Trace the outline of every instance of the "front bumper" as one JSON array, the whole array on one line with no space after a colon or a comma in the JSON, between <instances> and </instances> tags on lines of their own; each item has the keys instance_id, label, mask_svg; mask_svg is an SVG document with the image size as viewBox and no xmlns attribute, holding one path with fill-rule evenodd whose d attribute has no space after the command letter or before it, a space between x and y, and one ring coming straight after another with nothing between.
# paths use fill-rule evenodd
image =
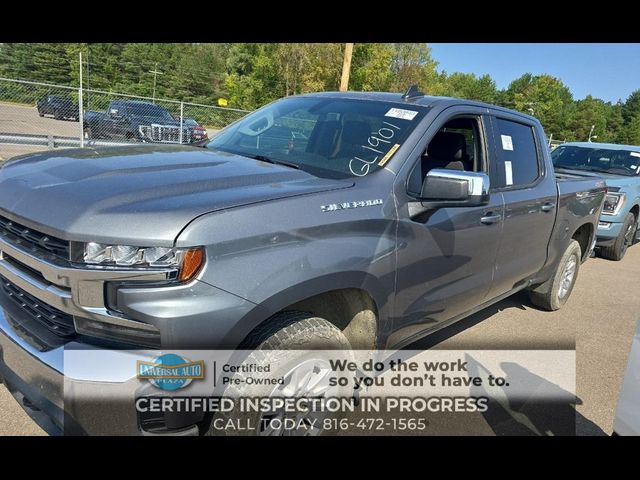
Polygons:
<instances>
[{"instance_id":1,"label":"front bumper","mask_svg":"<svg viewBox=\"0 0 640 480\"><path fill-rule=\"evenodd\" d=\"M150 424L148 418L139 414L135 406L136 398L162 396L163 392L136 377L135 361L140 360L152 361L161 352L145 350L103 350L93 345L73 342L49 351L40 351L25 340L13 329L6 312L0 308L0 380L10 392L21 408L46 432L51 435L199 435L206 426L206 415L201 412L178 412L166 413L158 419L156 415ZM200 395L210 395L212 391L207 390ZM95 358L104 359L96 364Z\"/></svg>"},{"instance_id":2,"label":"front bumper","mask_svg":"<svg viewBox=\"0 0 640 480\"><path fill-rule=\"evenodd\" d=\"M597 246L607 247L612 245L620 234L623 224L622 222L612 221L612 219L605 217L601 217L600 221L599 221L596 235L597 241Z\"/></svg>"},{"instance_id":3,"label":"front bumper","mask_svg":"<svg viewBox=\"0 0 640 480\"><path fill-rule=\"evenodd\" d=\"M15 333L8 322L4 311L0 310L0 377L7 388L26 413L46 432L51 435L141 435L145 433L141 428L134 402L129 400L139 388L135 378L121 381L105 381L101 379L89 382L86 378L78 379L63 376L65 349L92 350L94 346L75 343L46 352L40 352ZM193 430L194 421L189 419L190 425L183 425L175 431ZM129 352L113 352L113 356L130 355ZM96 378L102 374L96 372ZM141 390L140 395L146 394Z\"/></svg>"},{"instance_id":4,"label":"front bumper","mask_svg":"<svg viewBox=\"0 0 640 480\"><path fill-rule=\"evenodd\" d=\"M64 405L62 365L63 361L63 353L62 349L45 352L39 352L33 347L14 333L5 316L4 312L0 309L0 378L23 409L49 434L58 434L62 432L64 427Z\"/></svg>"}]
</instances>

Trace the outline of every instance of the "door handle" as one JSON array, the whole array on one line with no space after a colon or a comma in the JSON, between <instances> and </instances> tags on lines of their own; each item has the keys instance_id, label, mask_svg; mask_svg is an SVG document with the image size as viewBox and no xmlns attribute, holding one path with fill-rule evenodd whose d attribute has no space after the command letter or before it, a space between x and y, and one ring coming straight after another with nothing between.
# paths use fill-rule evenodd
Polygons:
<instances>
[{"instance_id":1,"label":"door handle","mask_svg":"<svg viewBox=\"0 0 640 480\"><path fill-rule=\"evenodd\" d=\"M483 224L487 225L494 224L500 221L502 217L498 214L494 214L490 212L485 216L481 217L480 222Z\"/></svg>"},{"instance_id":2,"label":"door handle","mask_svg":"<svg viewBox=\"0 0 640 480\"><path fill-rule=\"evenodd\" d=\"M556 205L557 204L550 202L546 202L548 203L543 204L541 208L541 210L545 212L549 212L555 209Z\"/></svg>"}]
</instances>

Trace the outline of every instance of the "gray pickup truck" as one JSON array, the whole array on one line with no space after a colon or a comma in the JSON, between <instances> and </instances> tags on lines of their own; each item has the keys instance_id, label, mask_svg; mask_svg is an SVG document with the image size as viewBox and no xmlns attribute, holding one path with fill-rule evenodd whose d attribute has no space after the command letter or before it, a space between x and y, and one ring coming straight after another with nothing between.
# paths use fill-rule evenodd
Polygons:
<instances>
[{"instance_id":1,"label":"gray pickup truck","mask_svg":"<svg viewBox=\"0 0 640 480\"><path fill-rule=\"evenodd\" d=\"M589 256L607 188L599 178L555 174L541 125L535 118L499 107L459 99L427 97L412 89L406 93L324 93L289 97L270 104L221 131L205 148L158 145L80 149L33 154L7 161L0 170L0 371L7 387L34 418L46 418L55 427L87 433L145 433L146 424L130 412L108 408L110 421L96 422L85 417L86 411L66 402L63 393L63 351L70 348L232 349L311 347L368 349L399 348L526 288L534 304L555 311L568 300L582 263ZM154 433L206 430L201 419L188 418L154 425ZM69 378L64 391L74 391Z\"/></svg>"}]
</instances>

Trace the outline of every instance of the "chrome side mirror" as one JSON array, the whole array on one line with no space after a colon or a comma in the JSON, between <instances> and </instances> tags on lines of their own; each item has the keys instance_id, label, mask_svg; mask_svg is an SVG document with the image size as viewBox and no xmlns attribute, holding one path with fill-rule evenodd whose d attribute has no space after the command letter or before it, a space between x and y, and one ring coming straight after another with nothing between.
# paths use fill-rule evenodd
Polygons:
<instances>
[{"instance_id":1,"label":"chrome side mirror","mask_svg":"<svg viewBox=\"0 0 640 480\"><path fill-rule=\"evenodd\" d=\"M420 197L421 201L430 203L434 206L480 206L488 204L490 183L489 176L484 173L444 169L434 169L428 172L423 182Z\"/></svg>"}]
</instances>

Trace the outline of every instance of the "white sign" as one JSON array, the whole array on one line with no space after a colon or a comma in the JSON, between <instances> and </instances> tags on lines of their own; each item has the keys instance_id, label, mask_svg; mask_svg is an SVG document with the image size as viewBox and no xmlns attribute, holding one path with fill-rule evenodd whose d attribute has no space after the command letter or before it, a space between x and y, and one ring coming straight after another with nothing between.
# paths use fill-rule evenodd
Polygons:
<instances>
[{"instance_id":1,"label":"white sign","mask_svg":"<svg viewBox=\"0 0 640 480\"><path fill-rule=\"evenodd\" d=\"M418 112L416 111L408 110L397 108L391 108L384 116L397 118L405 120L413 120Z\"/></svg>"},{"instance_id":2,"label":"white sign","mask_svg":"<svg viewBox=\"0 0 640 480\"><path fill-rule=\"evenodd\" d=\"M508 135L501 135L502 146L503 150L513 151L514 150L513 146L512 137Z\"/></svg>"},{"instance_id":3,"label":"white sign","mask_svg":"<svg viewBox=\"0 0 640 480\"><path fill-rule=\"evenodd\" d=\"M505 171L506 185L508 186L513 185L513 181L512 162L510 161L505 161L504 163L505 167Z\"/></svg>"}]
</instances>

